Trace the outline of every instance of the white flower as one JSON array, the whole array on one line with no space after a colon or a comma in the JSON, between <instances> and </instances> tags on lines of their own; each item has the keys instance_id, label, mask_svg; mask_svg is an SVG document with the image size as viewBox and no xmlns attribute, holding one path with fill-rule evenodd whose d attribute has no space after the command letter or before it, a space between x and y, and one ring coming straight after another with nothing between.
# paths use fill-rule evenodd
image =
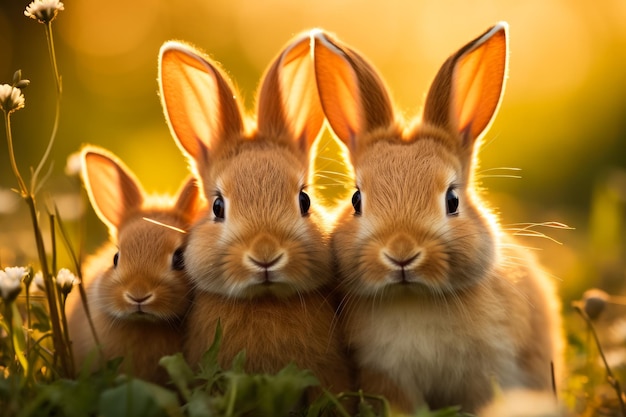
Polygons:
<instances>
[{"instance_id":1,"label":"white flower","mask_svg":"<svg viewBox=\"0 0 626 417\"><path fill-rule=\"evenodd\" d=\"M6 267L4 271L7 275L13 279L20 281L28 274L28 268L24 267Z\"/></svg>"},{"instance_id":2,"label":"white flower","mask_svg":"<svg viewBox=\"0 0 626 417\"><path fill-rule=\"evenodd\" d=\"M37 290L43 292L45 292L45 283L43 279L43 275L41 271L38 271L35 275L31 284L30 291L33 292Z\"/></svg>"},{"instance_id":3,"label":"white flower","mask_svg":"<svg viewBox=\"0 0 626 417\"><path fill-rule=\"evenodd\" d=\"M80 284L80 280L70 271L66 268L62 268L57 272L56 282L62 293L67 295L72 289L74 285Z\"/></svg>"},{"instance_id":4,"label":"white flower","mask_svg":"<svg viewBox=\"0 0 626 417\"><path fill-rule=\"evenodd\" d=\"M18 110L24 107L25 103L25 99L20 89L7 84L2 84L0 87L0 108L4 111L8 113Z\"/></svg>"},{"instance_id":5,"label":"white flower","mask_svg":"<svg viewBox=\"0 0 626 417\"><path fill-rule=\"evenodd\" d=\"M25 16L35 19L42 23L48 23L52 21L56 16L58 12L64 10L64 4L58 0L34 0L29 4L24 12Z\"/></svg>"},{"instance_id":6,"label":"white flower","mask_svg":"<svg viewBox=\"0 0 626 417\"><path fill-rule=\"evenodd\" d=\"M27 269L22 267L8 267L1 271L0 272L0 293L5 302L12 301L18 295L21 290L21 283L22 279L27 273Z\"/></svg>"}]
</instances>

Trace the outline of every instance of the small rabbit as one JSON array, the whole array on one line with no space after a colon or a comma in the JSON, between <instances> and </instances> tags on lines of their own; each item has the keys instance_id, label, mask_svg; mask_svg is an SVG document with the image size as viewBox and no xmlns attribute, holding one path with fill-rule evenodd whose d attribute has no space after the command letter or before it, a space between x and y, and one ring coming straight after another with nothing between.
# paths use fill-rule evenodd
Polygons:
<instances>
[{"instance_id":1,"label":"small rabbit","mask_svg":"<svg viewBox=\"0 0 626 417\"><path fill-rule=\"evenodd\" d=\"M190 46L175 42L165 42L160 51L160 89L165 115L177 144L188 157L202 185L210 209L191 229L185 253L185 264L194 285L195 300L188 318L185 352L190 364L195 365L211 344L219 320L223 329L223 340L218 358L222 367L229 367L237 353L246 349L246 370L257 373L275 373L291 362L303 369L310 369L325 387L336 392L350 388L350 369L340 334L335 328L335 308L332 293L333 278L328 237L306 191L306 184L311 147L322 126L323 116L313 78L308 35L301 35L288 45L265 73L259 92L256 126L245 129L246 120L230 81L217 64Z\"/></svg>"},{"instance_id":2,"label":"small rabbit","mask_svg":"<svg viewBox=\"0 0 626 417\"><path fill-rule=\"evenodd\" d=\"M88 305L105 360L124 356L123 368L134 376L159 383L167 383L165 370L157 364L162 356L182 351L182 321L191 303L192 288L185 273L182 248L187 230L201 207L202 201L195 179L191 178L182 186L175 200L170 197L146 196L139 182L123 163L111 154L95 146L85 146L82 151L82 176L91 203L98 216L109 228L111 240L86 262L84 282ZM96 345L78 291L73 291L67 299L68 325L76 363L78 370L87 359L97 364Z\"/></svg>"},{"instance_id":3,"label":"small rabbit","mask_svg":"<svg viewBox=\"0 0 626 417\"><path fill-rule=\"evenodd\" d=\"M427 96L422 119L414 125L403 124L381 78L363 56L324 31L313 34L315 76L324 113L334 133L347 146L355 172L357 190L333 234L332 243L344 298L340 315L346 340L359 370L359 386L367 392L384 394L397 409L410 413L425 400L431 408L460 404L467 413L477 410L493 397L493 387L550 390L552 386L551 362L555 364L558 373L562 341L558 300L552 283L532 257L500 229L493 215L482 205L473 175L480 135L486 131L500 103L507 67L507 23L499 23L452 55L439 70Z\"/></svg>"}]
</instances>

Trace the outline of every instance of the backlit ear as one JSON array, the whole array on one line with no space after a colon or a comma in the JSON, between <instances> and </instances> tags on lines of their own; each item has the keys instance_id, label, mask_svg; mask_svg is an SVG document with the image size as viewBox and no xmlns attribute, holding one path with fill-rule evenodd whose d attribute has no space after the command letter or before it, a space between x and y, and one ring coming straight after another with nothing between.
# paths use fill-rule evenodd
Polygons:
<instances>
[{"instance_id":1,"label":"backlit ear","mask_svg":"<svg viewBox=\"0 0 626 417\"><path fill-rule=\"evenodd\" d=\"M181 43L171 41L166 43L160 48L159 63L159 82L161 99L166 118L178 145L200 165L204 167L208 162L208 155L220 141L235 135L240 135L243 130L242 113L230 82L218 65L191 47Z\"/></svg>"},{"instance_id":2,"label":"backlit ear","mask_svg":"<svg viewBox=\"0 0 626 417\"><path fill-rule=\"evenodd\" d=\"M281 137L285 136L296 143L303 152L308 153L312 144L320 132L324 119L315 82L313 67L311 45L309 33L305 33L296 37L285 47L265 73L261 86L258 103L258 128L260 132L270 137Z\"/></svg>"},{"instance_id":3,"label":"backlit ear","mask_svg":"<svg viewBox=\"0 0 626 417\"><path fill-rule=\"evenodd\" d=\"M131 171L117 158L103 149L93 146L87 146L81 151L82 171L82 178L86 188L90 202L99 218L108 226L110 233L114 236L120 225L130 213L140 210L144 200L144 192L139 182Z\"/></svg>"},{"instance_id":4,"label":"backlit ear","mask_svg":"<svg viewBox=\"0 0 626 417\"><path fill-rule=\"evenodd\" d=\"M435 78L428 94L424 110L424 121L445 128L461 135L465 145L472 147L481 134L487 130L498 108L504 88L507 69L508 53L507 35L508 26L504 21L496 25L479 37L466 45L449 58L443 65Z\"/></svg>"},{"instance_id":5,"label":"backlit ear","mask_svg":"<svg viewBox=\"0 0 626 417\"><path fill-rule=\"evenodd\" d=\"M386 87L374 68L367 62L363 56L321 30L317 30L312 33L314 48L314 64L317 86L324 114L337 137L345 143L351 153L355 152L358 146L358 138L364 133L369 132L377 128L390 126L393 122L394 116L392 104Z\"/></svg>"},{"instance_id":6,"label":"backlit ear","mask_svg":"<svg viewBox=\"0 0 626 417\"><path fill-rule=\"evenodd\" d=\"M203 206L203 200L197 180L195 177L189 177L183 184L177 193L177 198L175 206L176 210L181 214L187 224L191 225Z\"/></svg>"}]
</instances>

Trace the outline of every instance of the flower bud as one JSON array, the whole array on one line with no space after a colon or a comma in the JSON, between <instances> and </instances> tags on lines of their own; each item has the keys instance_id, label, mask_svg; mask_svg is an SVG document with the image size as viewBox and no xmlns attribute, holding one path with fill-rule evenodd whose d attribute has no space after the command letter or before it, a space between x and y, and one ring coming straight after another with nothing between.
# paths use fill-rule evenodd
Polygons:
<instances>
[{"instance_id":1,"label":"flower bud","mask_svg":"<svg viewBox=\"0 0 626 417\"><path fill-rule=\"evenodd\" d=\"M23 89L27 87L30 83L30 81L26 79L23 79L15 83L15 87L19 89Z\"/></svg>"},{"instance_id":2,"label":"flower bud","mask_svg":"<svg viewBox=\"0 0 626 417\"><path fill-rule=\"evenodd\" d=\"M8 267L1 271L0 272L0 294L5 301L6 302L10 302L15 299L21 290L21 280L29 271L23 267Z\"/></svg>"},{"instance_id":3,"label":"flower bud","mask_svg":"<svg viewBox=\"0 0 626 417\"><path fill-rule=\"evenodd\" d=\"M60 290L64 295L68 295L71 290L72 290L73 286L79 284L80 280L70 271L66 268L62 268L57 272L56 282Z\"/></svg>"},{"instance_id":4,"label":"flower bud","mask_svg":"<svg viewBox=\"0 0 626 417\"><path fill-rule=\"evenodd\" d=\"M583 308L585 312L590 319L594 320L598 318L605 308L610 299L610 297L606 292L599 289L591 289L584 292L582 301L583 303Z\"/></svg>"}]
</instances>

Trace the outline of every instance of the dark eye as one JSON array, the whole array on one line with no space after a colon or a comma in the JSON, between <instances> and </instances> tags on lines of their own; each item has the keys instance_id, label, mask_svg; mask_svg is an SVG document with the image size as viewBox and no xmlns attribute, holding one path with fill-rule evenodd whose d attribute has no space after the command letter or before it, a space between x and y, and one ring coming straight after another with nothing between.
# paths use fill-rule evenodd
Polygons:
<instances>
[{"instance_id":1,"label":"dark eye","mask_svg":"<svg viewBox=\"0 0 626 417\"><path fill-rule=\"evenodd\" d=\"M113 260L114 267L117 267L119 259L119 252L118 252L114 255Z\"/></svg>"},{"instance_id":2,"label":"dark eye","mask_svg":"<svg viewBox=\"0 0 626 417\"><path fill-rule=\"evenodd\" d=\"M177 248L173 254L172 261L172 269L179 271L184 269L184 262L183 249L181 248Z\"/></svg>"},{"instance_id":3,"label":"dark eye","mask_svg":"<svg viewBox=\"0 0 626 417\"><path fill-rule=\"evenodd\" d=\"M213 204L213 212L216 218L216 220L222 220L224 219L225 211L225 203L222 197L221 196L217 196Z\"/></svg>"},{"instance_id":4,"label":"dark eye","mask_svg":"<svg viewBox=\"0 0 626 417\"><path fill-rule=\"evenodd\" d=\"M308 212L310 208L310 204L311 204L309 196L303 191L300 191L299 198L300 209L301 211L302 216L305 216Z\"/></svg>"},{"instance_id":5,"label":"dark eye","mask_svg":"<svg viewBox=\"0 0 626 417\"><path fill-rule=\"evenodd\" d=\"M360 215L361 213L361 195L360 190L358 190L353 194L352 199L352 204L354 208L355 212L355 214Z\"/></svg>"},{"instance_id":6,"label":"dark eye","mask_svg":"<svg viewBox=\"0 0 626 417\"><path fill-rule=\"evenodd\" d=\"M451 216L454 215L458 215L459 198L454 188L450 186L446 193L446 203L447 215Z\"/></svg>"}]
</instances>

